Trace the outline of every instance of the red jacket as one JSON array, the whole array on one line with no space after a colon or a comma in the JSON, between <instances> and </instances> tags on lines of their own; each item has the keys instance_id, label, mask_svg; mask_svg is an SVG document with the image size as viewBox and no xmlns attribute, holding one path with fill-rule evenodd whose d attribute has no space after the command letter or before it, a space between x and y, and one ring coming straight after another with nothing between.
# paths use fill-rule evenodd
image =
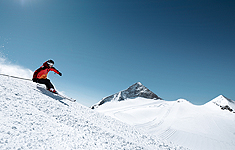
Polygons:
<instances>
[{"instance_id":1,"label":"red jacket","mask_svg":"<svg viewBox=\"0 0 235 150\"><path fill-rule=\"evenodd\" d=\"M59 71L57 70L53 67L50 68L47 63L48 62L44 62L42 66L34 72L33 77L33 79L46 79L47 77L47 75L49 71L53 71L58 74L59 74Z\"/></svg>"}]
</instances>

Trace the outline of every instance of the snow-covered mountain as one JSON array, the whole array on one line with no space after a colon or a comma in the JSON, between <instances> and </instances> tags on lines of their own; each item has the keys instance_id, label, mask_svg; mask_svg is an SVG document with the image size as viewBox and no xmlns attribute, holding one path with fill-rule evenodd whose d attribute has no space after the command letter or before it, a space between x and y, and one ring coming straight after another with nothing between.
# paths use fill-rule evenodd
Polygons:
<instances>
[{"instance_id":1,"label":"snow-covered mountain","mask_svg":"<svg viewBox=\"0 0 235 150\"><path fill-rule=\"evenodd\" d=\"M152 149L184 149L183 147L175 146L171 143L161 141L155 136L140 132L134 127L122 122L94 111L76 102L71 102L54 95L43 88L32 82L26 81L0 76L0 150L13 149L19 150L22 149L52 149L56 150L89 149Z\"/></svg>"},{"instance_id":2,"label":"snow-covered mountain","mask_svg":"<svg viewBox=\"0 0 235 150\"><path fill-rule=\"evenodd\" d=\"M219 96L207 103L206 105L215 105L219 106L222 110L227 110L233 113L235 113L235 101L232 100L225 97L226 96L220 95Z\"/></svg>"},{"instance_id":3,"label":"snow-covered mountain","mask_svg":"<svg viewBox=\"0 0 235 150\"><path fill-rule=\"evenodd\" d=\"M194 105L187 101L183 99L179 99L175 101L155 100L141 97L132 98L128 98L123 101L111 101L100 106L95 108L95 110L109 116L133 126L143 131L155 136L159 137L163 140L170 141L176 144L181 145L190 149L195 150L228 150L235 149L235 115L234 110L235 102L221 95L205 104L200 106Z\"/></svg>"},{"instance_id":4,"label":"snow-covered mountain","mask_svg":"<svg viewBox=\"0 0 235 150\"><path fill-rule=\"evenodd\" d=\"M96 104L90 107L93 109L94 109L105 103L113 101L122 101L129 98L143 97L144 98L157 100L158 99L162 99L159 97L154 93L144 86L144 85L139 82L137 82L125 90L121 91L117 93L104 98Z\"/></svg>"}]
</instances>

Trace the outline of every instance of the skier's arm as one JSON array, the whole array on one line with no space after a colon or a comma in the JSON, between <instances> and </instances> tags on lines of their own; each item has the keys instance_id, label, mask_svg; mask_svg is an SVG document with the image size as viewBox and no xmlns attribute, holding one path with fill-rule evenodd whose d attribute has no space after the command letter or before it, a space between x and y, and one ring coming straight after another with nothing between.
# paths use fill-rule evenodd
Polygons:
<instances>
[{"instance_id":1,"label":"skier's arm","mask_svg":"<svg viewBox=\"0 0 235 150\"><path fill-rule=\"evenodd\" d=\"M62 73L58 71L58 70L53 67L51 67L50 70L53 71L59 75L62 76Z\"/></svg>"}]
</instances>

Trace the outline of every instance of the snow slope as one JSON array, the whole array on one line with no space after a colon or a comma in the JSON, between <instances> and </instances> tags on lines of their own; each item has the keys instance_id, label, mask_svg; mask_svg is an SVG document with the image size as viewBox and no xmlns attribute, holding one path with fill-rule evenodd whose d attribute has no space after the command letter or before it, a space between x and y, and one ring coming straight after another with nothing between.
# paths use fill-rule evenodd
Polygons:
<instances>
[{"instance_id":1,"label":"snow slope","mask_svg":"<svg viewBox=\"0 0 235 150\"><path fill-rule=\"evenodd\" d=\"M71 102L63 99L50 93L34 83L29 81L25 81L6 77L0 76L0 150L10 149L14 149L18 150L23 149L53 149L57 150L76 149L133 149L184 149L183 147L175 146L171 143L162 142L155 136L151 136L138 131L135 127L128 125L117 120L94 111L76 102Z\"/></svg>"},{"instance_id":2,"label":"snow slope","mask_svg":"<svg viewBox=\"0 0 235 150\"><path fill-rule=\"evenodd\" d=\"M139 97L131 99L127 99L123 101L113 101L102 105L95 109L96 111L101 112L116 119L129 124L144 131L161 138L161 139L172 142L176 144L181 145L190 149L195 150L230 150L235 149L235 113L225 109L224 110L219 106L224 106L229 105L229 107L234 108L234 101L227 99L223 96L219 96L210 102L206 104L201 106L197 106L192 104L184 99L180 99L176 101L171 101L157 100L147 99Z\"/></svg>"}]
</instances>

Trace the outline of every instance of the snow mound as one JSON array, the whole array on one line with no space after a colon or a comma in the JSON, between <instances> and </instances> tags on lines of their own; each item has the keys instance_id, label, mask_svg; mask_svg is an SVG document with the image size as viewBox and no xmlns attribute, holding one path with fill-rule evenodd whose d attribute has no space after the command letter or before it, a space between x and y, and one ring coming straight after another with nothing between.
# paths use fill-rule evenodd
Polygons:
<instances>
[{"instance_id":1,"label":"snow mound","mask_svg":"<svg viewBox=\"0 0 235 150\"><path fill-rule=\"evenodd\" d=\"M61 149L136 149L183 149L185 148L175 146L171 143L162 142L154 136L151 136L147 134L141 133L134 127L121 122L117 120L94 111L76 102L76 103L65 100L42 89L32 82L9 78L0 76L0 149L52 149L56 150Z\"/></svg>"},{"instance_id":2,"label":"snow mound","mask_svg":"<svg viewBox=\"0 0 235 150\"><path fill-rule=\"evenodd\" d=\"M180 103L189 103L192 104L190 102L184 99L178 99L177 102Z\"/></svg>"},{"instance_id":3,"label":"snow mound","mask_svg":"<svg viewBox=\"0 0 235 150\"><path fill-rule=\"evenodd\" d=\"M158 99L162 99L159 97L154 93L147 88L142 84L139 82L138 82L134 84L127 89L119 92L110 96L104 98L99 102L91 107L93 109L94 109L104 104L105 103L113 101L121 101L132 98L141 97L149 99L153 99L157 100Z\"/></svg>"}]
</instances>

